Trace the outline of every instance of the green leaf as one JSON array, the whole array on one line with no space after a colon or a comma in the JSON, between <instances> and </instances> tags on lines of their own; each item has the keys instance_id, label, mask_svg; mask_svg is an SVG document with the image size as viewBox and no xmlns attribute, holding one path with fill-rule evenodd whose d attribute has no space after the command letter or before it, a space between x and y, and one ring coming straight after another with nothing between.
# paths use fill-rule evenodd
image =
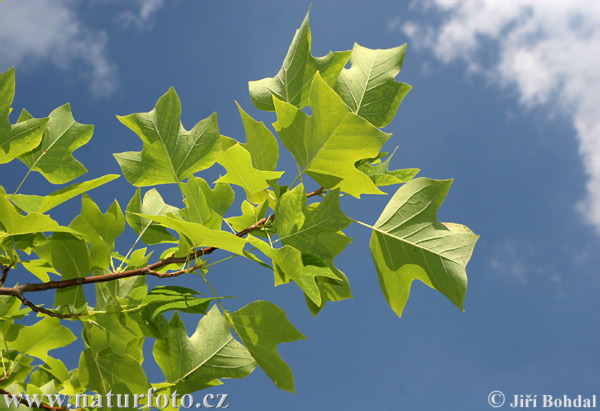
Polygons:
<instances>
[{"instance_id":1,"label":"green leaf","mask_svg":"<svg viewBox=\"0 0 600 411\"><path fill-rule=\"evenodd\" d=\"M242 214L241 216L231 217L227 219L232 228L238 232L241 231L250 226L257 223L260 219L264 218L268 209L268 202L266 200L257 206L256 207L249 202L245 200L244 201L241 206ZM253 233L256 235L260 235L260 231L257 230Z\"/></svg>"},{"instance_id":2,"label":"green leaf","mask_svg":"<svg viewBox=\"0 0 600 411\"><path fill-rule=\"evenodd\" d=\"M142 315L149 321L154 321L156 317L168 311L175 310L188 313L197 314L205 314L210 303L215 298L199 298L195 296L202 293L189 288L177 286L157 286L148 293L141 302L145 306L142 311Z\"/></svg>"},{"instance_id":3,"label":"green leaf","mask_svg":"<svg viewBox=\"0 0 600 411\"><path fill-rule=\"evenodd\" d=\"M190 222L177 218L165 216L140 215L143 217L154 221L166 227L171 229L184 236L188 239L193 247L216 247L240 255L244 255L243 249L247 242L243 239L229 232L217 230L212 230L200 224Z\"/></svg>"},{"instance_id":4,"label":"green leaf","mask_svg":"<svg viewBox=\"0 0 600 411\"><path fill-rule=\"evenodd\" d=\"M322 300L320 290L317 281L321 277L339 280L338 276L324 263L316 257L308 255L303 255L296 249L287 245L277 249L270 247L267 243L249 235L248 239L251 243L272 260L275 277L275 286L293 281L302 289L308 299L310 299L317 306L321 305Z\"/></svg>"},{"instance_id":5,"label":"green leaf","mask_svg":"<svg viewBox=\"0 0 600 411\"><path fill-rule=\"evenodd\" d=\"M232 327L258 364L279 389L295 392L293 375L291 369L283 360L277 350L277 344L291 342L307 338L288 321L285 311L270 302L264 301L256 301L235 312L228 314Z\"/></svg>"},{"instance_id":6,"label":"green leaf","mask_svg":"<svg viewBox=\"0 0 600 411\"><path fill-rule=\"evenodd\" d=\"M252 159L252 165L257 169L261 170L274 171L277 165L279 153L279 149L277 141L275 137L263 122L259 122L254 119L243 110L240 105L236 102L243 122L246 135L246 143L241 145L250 152Z\"/></svg>"},{"instance_id":7,"label":"green leaf","mask_svg":"<svg viewBox=\"0 0 600 411\"><path fill-rule=\"evenodd\" d=\"M115 313L100 314L96 315L94 320L83 324L83 337L86 344L95 353L99 353L108 348L114 353L118 355L128 355L135 359L140 363L143 361L143 357L141 347L144 339L139 325L131 317L124 313L114 312ZM106 306L105 308L114 310L120 308L117 306Z\"/></svg>"},{"instance_id":8,"label":"green leaf","mask_svg":"<svg viewBox=\"0 0 600 411\"><path fill-rule=\"evenodd\" d=\"M0 74L0 164L4 164L25 153L32 150L40 144L42 138L42 134L49 118L37 119L30 119L14 125L10 125L9 116L15 92L15 79L14 68L11 68L5 72Z\"/></svg>"},{"instance_id":9,"label":"green leaf","mask_svg":"<svg viewBox=\"0 0 600 411\"><path fill-rule=\"evenodd\" d=\"M83 193L90 191L95 188L105 184L119 177L119 175L114 174L110 174L95 179L70 185L54 192L44 197L35 195L26 195L22 194L10 195L6 197L21 209L28 213L36 212L40 213L44 213L65 202Z\"/></svg>"},{"instance_id":10,"label":"green leaf","mask_svg":"<svg viewBox=\"0 0 600 411\"><path fill-rule=\"evenodd\" d=\"M394 79L401 70L405 56L406 44L395 48L387 49L371 49L363 47L355 43L350 60L351 67L342 71L337 79L335 90L342 98L345 103L352 112L364 118L377 127L383 127L389 124L393 119L401 102L412 87L408 84L395 82Z\"/></svg>"},{"instance_id":11,"label":"green leaf","mask_svg":"<svg viewBox=\"0 0 600 411\"><path fill-rule=\"evenodd\" d=\"M418 280L441 292L462 310L467 284L466 267L478 237L467 226L451 223L440 223L436 216L453 180L435 180L424 178L418 178L410 181L398 189L375 224L370 246L377 271L381 288L386 299L393 310L401 317L409 295L412 282Z\"/></svg>"},{"instance_id":12,"label":"green leaf","mask_svg":"<svg viewBox=\"0 0 600 411\"><path fill-rule=\"evenodd\" d=\"M143 142L143 148L141 152L127 152L114 154L125 176L130 183L138 187L181 182L192 175L213 165L220 150L220 135L217 123L216 113L198 123L189 131L185 130L180 120L181 114L181 106L179 98L174 89L170 88L158 101L154 109L146 113L138 113L125 116L118 116L119 120L137 134Z\"/></svg>"},{"instance_id":13,"label":"green leaf","mask_svg":"<svg viewBox=\"0 0 600 411\"><path fill-rule=\"evenodd\" d=\"M216 182L234 184L242 187L248 196L248 200L259 204L267 198L264 192L270 185L269 181L276 180L280 178L283 172L267 171L256 169L252 164L252 158L249 151L240 144L236 143L220 153L217 162L227 170L227 174L219 178Z\"/></svg>"},{"instance_id":14,"label":"green leaf","mask_svg":"<svg viewBox=\"0 0 600 411\"><path fill-rule=\"evenodd\" d=\"M320 72L326 83L333 86L342 69L350 57L352 51L332 52L323 57L316 58L311 55L311 34L309 26L309 14L308 12L302 24L297 31L280 70L275 77L249 82L249 90L252 101L257 108L270 111L274 111L273 97L291 104L297 107L302 108L306 106L311 82L316 72Z\"/></svg>"},{"instance_id":15,"label":"green leaf","mask_svg":"<svg viewBox=\"0 0 600 411\"><path fill-rule=\"evenodd\" d=\"M85 277L91 274L91 258L89 248L84 240L68 233L54 233L45 244L35 247L34 250L39 257L49 263L58 271L62 274L62 279L66 280ZM56 290L55 306L71 306L80 307L86 304L82 286L81 285Z\"/></svg>"},{"instance_id":16,"label":"green leaf","mask_svg":"<svg viewBox=\"0 0 600 411\"><path fill-rule=\"evenodd\" d=\"M380 159L364 159L357 162L356 167L358 169L371 178L371 179L378 187L403 183L407 182L416 176L420 170L412 168L409 169L389 170L389 163L393 155L393 153L384 161L380 161Z\"/></svg>"},{"instance_id":17,"label":"green leaf","mask_svg":"<svg viewBox=\"0 0 600 411\"><path fill-rule=\"evenodd\" d=\"M141 217L140 214L157 215L165 215L168 213L178 213L178 209L165 203L157 190L153 188L146 193L142 202L140 189L138 188L129 203L126 209L126 219L131 228L140 236L142 241L148 245L175 242L175 238L163 227L153 222L152 220Z\"/></svg>"},{"instance_id":18,"label":"green leaf","mask_svg":"<svg viewBox=\"0 0 600 411\"><path fill-rule=\"evenodd\" d=\"M182 192L185 197L186 209L178 214L185 216L192 222L199 223L209 228L217 230L221 228L223 217L225 213L234 201L235 195L234 190L227 184L218 182L212 190L206 181L198 177L190 177L187 182L181 185Z\"/></svg>"},{"instance_id":19,"label":"green leaf","mask_svg":"<svg viewBox=\"0 0 600 411\"><path fill-rule=\"evenodd\" d=\"M23 261L22 262L23 267L42 281L46 282L50 281L49 273L58 274L58 273L51 264L44 260L38 259L39 260Z\"/></svg>"},{"instance_id":20,"label":"green leaf","mask_svg":"<svg viewBox=\"0 0 600 411\"><path fill-rule=\"evenodd\" d=\"M48 351L67 346L77 339L68 328L61 326L58 318L47 317L31 326L26 326L13 324L6 336L6 342L9 348L19 351L22 354L39 358L45 362L48 358Z\"/></svg>"},{"instance_id":21,"label":"green leaf","mask_svg":"<svg viewBox=\"0 0 600 411\"><path fill-rule=\"evenodd\" d=\"M26 216L20 215L15 208L6 197L5 195L0 195L0 222L4 228L4 232L0 230L0 240L7 237L25 234L32 234L44 232L57 232L70 233L74 235L80 235L70 228L61 226L49 216L38 213L31 213Z\"/></svg>"},{"instance_id":22,"label":"green leaf","mask_svg":"<svg viewBox=\"0 0 600 411\"><path fill-rule=\"evenodd\" d=\"M148 391L150 385L144 372L138 361L129 355L119 355L114 353L107 349L99 353L94 353L91 349L87 348L82 352L79 363L79 379L82 386L95 391L105 396L109 391L123 393L124 389L128 390L132 393L143 393Z\"/></svg>"},{"instance_id":23,"label":"green leaf","mask_svg":"<svg viewBox=\"0 0 600 411\"><path fill-rule=\"evenodd\" d=\"M75 150L88 142L92 136L94 126L77 123L73 117L69 103L57 108L50 113L46 129L43 134L41 144L31 151L18 157L32 171L40 172L50 183L61 184L69 182L87 172L86 168L71 155ZM31 119L30 113L24 112L18 123Z\"/></svg>"},{"instance_id":24,"label":"green leaf","mask_svg":"<svg viewBox=\"0 0 600 411\"><path fill-rule=\"evenodd\" d=\"M352 240L339 232L353 221L347 217L342 211L339 204L339 190L334 190L328 193L314 209L308 209L306 195L302 184L287 192L280 198L276 210L275 228L283 245L290 245L303 253L315 256L325 261L331 260L342 251Z\"/></svg>"},{"instance_id":25,"label":"green leaf","mask_svg":"<svg viewBox=\"0 0 600 411\"><path fill-rule=\"evenodd\" d=\"M81 234L85 240L90 246L91 266L104 269L108 269L110 265L111 254L115 246L115 239L123 232L125 225L125 219L118 203L116 199L104 215L91 198L85 193L82 198L82 207L81 214L76 217L69 226Z\"/></svg>"},{"instance_id":26,"label":"green leaf","mask_svg":"<svg viewBox=\"0 0 600 411\"><path fill-rule=\"evenodd\" d=\"M256 363L246 348L231 336L227 323L217 308L213 307L208 314L201 319L194 334L189 338L184 325L177 311L170 320L167 338L156 340L153 351L156 360L165 375L167 381L176 384L177 389L181 394L196 391L212 385L211 381L220 378L243 378L250 374L256 367Z\"/></svg>"},{"instance_id":27,"label":"green leaf","mask_svg":"<svg viewBox=\"0 0 600 411\"><path fill-rule=\"evenodd\" d=\"M275 110L277 114L277 122L273 124L283 143L293 155L302 170L325 188L337 188L357 198L362 194L378 194L382 193L367 175L356 169L355 164L358 160L376 157L382 146L391 135L383 132L365 120L349 111L339 96L325 82L317 72L313 80L309 100L314 115L310 116L301 110L281 100L275 99Z\"/></svg>"},{"instance_id":28,"label":"green leaf","mask_svg":"<svg viewBox=\"0 0 600 411\"><path fill-rule=\"evenodd\" d=\"M16 297L8 295L0 295L0 319L3 320L16 319L24 317L30 310L28 307L21 309L21 301Z\"/></svg>"}]
</instances>

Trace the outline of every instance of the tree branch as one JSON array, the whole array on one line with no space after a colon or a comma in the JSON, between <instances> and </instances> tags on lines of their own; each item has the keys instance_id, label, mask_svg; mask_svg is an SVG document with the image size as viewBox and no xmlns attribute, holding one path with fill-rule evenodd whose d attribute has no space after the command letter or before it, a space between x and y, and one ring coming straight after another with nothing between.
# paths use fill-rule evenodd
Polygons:
<instances>
[{"instance_id":1,"label":"tree branch","mask_svg":"<svg viewBox=\"0 0 600 411\"><path fill-rule=\"evenodd\" d=\"M202 267L202 265L197 265L191 268L165 273L161 273L156 270L171 264L181 264L199 256L208 255L219 249L215 247L205 247L197 250L185 257L170 257L156 262L147 266L135 269L125 271L93 276L63 280L52 281L41 283L28 283L14 287L0 287L0 295L11 295L17 297L26 305L36 312L41 312L54 317L65 318L78 316L80 314L69 314L65 317L61 314L37 306L30 302L24 297L24 293L44 291L54 289L59 289L88 284L114 281L120 279L144 275L149 275L161 278L169 278L178 276L193 271ZM243 237L251 232L261 228L275 219L275 214L270 216L263 218L254 224L237 233L236 236ZM325 190L321 187L319 189L307 194L307 198L319 195Z\"/></svg>"}]
</instances>

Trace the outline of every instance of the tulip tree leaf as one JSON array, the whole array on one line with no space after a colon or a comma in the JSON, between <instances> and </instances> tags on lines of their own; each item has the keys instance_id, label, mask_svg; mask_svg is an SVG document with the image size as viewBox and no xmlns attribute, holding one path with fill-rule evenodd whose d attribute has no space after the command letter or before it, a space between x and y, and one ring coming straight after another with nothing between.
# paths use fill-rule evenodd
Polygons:
<instances>
[{"instance_id":1,"label":"tulip tree leaf","mask_svg":"<svg viewBox=\"0 0 600 411\"><path fill-rule=\"evenodd\" d=\"M167 382L174 383L180 393L194 392L199 389L214 385L211 381L221 378L243 378L252 373L256 366L256 362L245 347L233 338L226 321L215 305L207 315L200 320L194 333L188 338L184 323L176 311L169 323L167 336L156 341L153 352L156 360L165 375Z\"/></svg>"},{"instance_id":2,"label":"tulip tree leaf","mask_svg":"<svg viewBox=\"0 0 600 411\"><path fill-rule=\"evenodd\" d=\"M25 216L20 214L10 202L5 195L0 195L0 222L5 229L0 230L0 240L6 237L27 234L34 234L44 232L61 232L79 235L77 232L70 228L61 226L57 222L47 215L36 213L31 213Z\"/></svg>"},{"instance_id":3,"label":"tulip tree leaf","mask_svg":"<svg viewBox=\"0 0 600 411\"><path fill-rule=\"evenodd\" d=\"M103 214L91 198L85 193L82 198L82 207L81 214L76 217L69 226L81 234L85 240L90 246L91 262L91 266L106 269L110 266L111 254L115 246L115 240L123 231L125 227L125 219L118 203L116 200L109 208L106 213Z\"/></svg>"},{"instance_id":4,"label":"tulip tree leaf","mask_svg":"<svg viewBox=\"0 0 600 411\"><path fill-rule=\"evenodd\" d=\"M73 151L86 144L92 137L94 126L79 123L74 120L69 103L57 108L50 113L48 122L43 134L41 142L35 149L20 156L19 159L32 171L36 171L43 175L50 183L57 184L67 183L86 173L87 169L73 157ZM19 123L32 119L30 114L24 111L19 119Z\"/></svg>"},{"instance_id":5,"label":"tulip tree leaf","mask_svg":"<svg viewBox=\"0 0 600 411\"><path fill-rule=\"evenodd\" d=\"M34 250L39 257L48 262L58 271L61 273L63 280L86 277L91 273L92 263L90 251L85 241L81 238L68 233L57 232L51 236L45 244L35 247ZM77 286L69 287L56 290L55 306L65 306L72 305L76 307L80 307L86 304L82 286L78 285Z\"/></svg>"},{"instance_id":6,"label":"tulip tree leaf","mask_svg":"<svg viewBox=\"0 0 600 411\"><path fill-rule=\"evenodd\" d=\"M311 82L316 72L320 72L323 79L328 85L333 86L340 73L350 57L352 51L332 52L323 57L316 58L311 55L311 34L309 24L309 14L308 12L302 24L297 31L280 70L275 77L249 82L249 88L251 99L255 106L261 110L274 111L273 97L302 109L308 104L308 99Z\"/></svg>"},{"instance_id":7,"label":"tulip tree leaf","mask_svg":"<svg viewBox=\"0 0 600 411\"><path fill-rule=\"evenodd\" d=\"M175 310L188 313L205 314L209 304L215 298L205 298L195 297L200 293L194 290L185 287L173 286L158 286L153 289L143 298L142 303L144 306L142 313L149 321L154 321L157 316L165 312Z\"/></svg>"},{"instance_id":8,"label":"tulip tree leaf","mask_svg":"<svg viewBox=\"0 0 600 411\"><path fill-rule=\"evenodd\" d=\"M19 194L6 196L21 209L29 213L35 212L44 213L78 195L90 191L95 188L105 184L119 177L119 175L114 174L110 174L95 179L70 185L54 192L44 197L35 195L29 195Z\"/></svg>"},{"instance_id":9,"label":"tulip tree leaf","mask_svg":"<svg viewBox=\"0 0 600 411\"><path fill-rule=\"evenodd\" d=\"M187 182L180 186L185 197L186 209L179 213L193 222L201 224L212 229L220 229L224 215L232 204L235 198L235 194L230 185L223 183L217 183L212 190L206 181L198 177L190 177Z\"/></svg>"},{"instance_id":10,"label":"tulip tree leaf","mask_svg":"<svg viewBox=\"0 0 600 411\"><path fill-rule=\"evenodd\" d=\"M360 159L376 157L382 146L391 135L383 132L362 118L350 112L341 99L323 80L318 72L313 80L309 100L313 115L309 116L300 109L280 100L275 99L275 109L277 116L277 122L273 124L284 144L293 155L302 170L325 188L337 188L357 198L362 194L382 194L369 177L355 167L355 163Z\"/></svg>"},{"instance_id":11,"label":"tulip tree leaf","mask_svg":"<svg viewBox=\"0 0 600 411\"><path fill-rule=\"evenodd\" d=\"M284 173L282 172L258 170L252 164L252 158L250 152L238 143L236 143L220 153L218 161L227 171L226 175L219 178L216 183L226 183L238 185L243 188L247 195L249 200L256 203L262 202L267 196L263 193L270 185L269 181L276 180Z\"/></svg>"},{"instance_id":12,"label":"tulip tree leaf","mask_svg":"<svg viewBox=\"0 0 600 411\"><path fill-rule=\"evenodd\" d=\"M408 84L395 82L394 79L401 70L405 56L406 44L390 49L371 49L363 47L355 43L350 60L351 68L342 70L334 88L352 112L364 118L377 127L383 127L389 124L394 117L401 102L412 87Z\"/></svg>"},{"instance_id":13,"label":"tulip tree leaf","mask_svg":"<svg viewBox=\"0 0 600 411\"><path fill-rule=\"evenodd\" d=\"M278 353L277 344L291 342L307 338L288 321L285 311L270 302L264 301L255 301L232 313L228 314L230 321L234 330L258 364L279 389L295 392L293 375L291 370Z\"/></svg>"},{"instance_id":14,"label":"tulip tree leaf","mask_svg":"<svg viewBox=\"0 0 600 411\"><path fill-rule=\"evenodd\" d=\"M31 118L13 125L8 122L15 91L15 79L14 68L11 68L5 72L0 74L0 164L6 163L34 149L40 144L43 132L48 122L48 118L37 119Z\"/></svg>"},{"instance_id":15,"label":"tulip tree leaf","mask_svg":"<svg viewBox=\"0 0 600 411\"><path fill-rule=\"evenodd\" d=\"M322 202L315 209L309 209L306 204L306 194L303 186L299 185L292 190L285 193L280 199L276 209L275 228L283 245L290 245L305 254L313 255L324 261L332 261L352 240L339 232L353 221L347 217L342 211L339 204L339 190L333 190L324 197Z\"/></svg>"},{"instance_id":16,"label":"tulip tree leaf","mask_svg":"<svg viewBox=\"0 0 600 411\"><path fill-rule=\"evenodd\" d=\"M178 209L165 203L158 191L153 188L147 192L142 201L140 189L138 188L129 203L126 210L126 219L131 228L140 236L142 241L148 245L176 241L172 234L163 227L149 219L141 217L141 214L156 215L165 215L168 213L177 213Z\"/></svg>"},{"instance_id":17,"label":"tulip tree leaf","mask_svg":"<svg viewBox=\"0 0 600 411\"><path fill-rule=\"evenodd\" d=\"M466 267L478 237L467 226L451 223L439 223L436 214L450 187L452 180L435 180L424 178L417 178L401 186L389 202L374 226L370 245L382 292L391 307L400 317L406 304L412 282L418 280L439 291L462 310L467 284Z\"/></svg>"},{"instance_id":18,"label":"tulip tree leaf","mask_svg":"<svg viewBox=\"0 0 600 411\"><path fill-rule=\"evenodd\" d=\"M272 260L275 277L275 286L293 281L300 287L306 296L314 305L319 306L322 304L322 297L318 281L321 277L331 279L339 283L340 279L336 273L322 261L313 256L307 255L303 255L295 248L288 245L280 248L272 248L266 242L262 241L257 238L248 236L248 241L266 255Z\"/></svg>"},{"instance_id":19,"label":"tulip tree leaf","mask_svg":"<svg viewBox=\"0 0 600 411\"><path fill-rule=\"evenodd\" d=\"M100 352L93 352L90 348L86 348L82 353L80 357L78 379L83 386L95 391L102 395L106 395L110 391L123 393L127 394L129 392L134 393L147 392L150 387L148 380L141 366L136 359L127 354L121 355L114 353L108 348Z\"/></svg>"},{"instance_id":20,"label":"tulip tree leaf","mask_svg":"<svg viewBox=\"0 0 600 411\"><path fill-rule=\"evenodd\" d=\"M217 230L212 230L200 224L186 221L182 219L170 216L140 215L142 217L156 222L167 228L169 228L186 237L190 242L193 247L214 247L228 251L240 255L244 255L243 249L247 242L243 239L229 232Z\"/></svg>"},{"instance_id":21,"label":"tulip tree leaf","mask_svg":"<svg viewBox=\"0 0 600 411\"><path fill-rule=\"evenodd\" d=\"M47 317L31 326L25 326L18 324L12 324L6 336L6 343L9 349L18 350L20 353L38 358L44 361L48 358L48 352L52 350L66 346L76 340L74 334L66 327L60 325L60 320L56 318Z\"/></svg>"},{"instance_id":22,"label":"tulip tree leaf","mask_svg":"<svg viewBox=\"0 0 600 411\"><path fill-rule=\"evenodd\" d=\"M277 141L275 137L263 122L259 122L254 119L243 110L238 103L238 108L243 122L246 135L246 143L241 145L250 152L252 159L252 166L259 170L274 171L277 165L279 153L279 149Z\"/></svg>"},{"instance_id":23,"label":"tulip tree leaf","mask_svg":"<svg viewBox=\"0 0 600 411\"><path fill-rule=\"evenodd\" d=\"M417 175L420 170L414 168L394 170L389 170L389 163L393 155L393 153L384 161L380 161L380 159L364 159L357 162L356 167L361 171L371 178L371 179L378 187L403 183L407 182ZM379 153L383 155L387 153Z\"/></svg>"},{"instance_id":24,"label":"tulip tree leaf","mask_svg":"<svg viewBox=\"0 0 600 411\"><path fill-rule=\"evenodd\" d=\"M128 181L135 186L140 187L160 184L177 183L182 181L196 173L213 165L220 150L220 135L218 127L216 113L198 123L189 131L185 130L180 120L181 114L181 106L179 98L174 89L170 88L158 101L154 109L146 113L138 113L125 116L118 116L119 120L137 134L143 142L143 148L141 152L129 152L119 153L114 155Z\"/></svg>"}]
</instances>

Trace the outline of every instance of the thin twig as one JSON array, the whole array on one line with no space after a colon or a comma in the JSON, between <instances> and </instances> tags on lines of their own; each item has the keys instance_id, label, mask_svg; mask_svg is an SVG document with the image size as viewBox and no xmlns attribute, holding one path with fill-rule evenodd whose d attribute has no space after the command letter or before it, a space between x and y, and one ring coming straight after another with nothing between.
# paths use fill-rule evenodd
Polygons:
<instances>
[{"instance_id":1,"label":"thin twig","mask_svg":"<svg viewBox=\"0 0 600 411\"><path fill-rule=\"evenodd\" d=\"M156 270L172 264L182 264L201 256L208 255L219 249L216 247L204 247L196 250L187 256L181 257L170 257L156 262L147 266L135 269L119 272L100 275L45 282L41 283L27 283L19 286L11 287L0 287L0 295L11 295L17 297L26 305L36 312L41 312L51 316L62 318L69 318L49 310L37 306L25 299L24 294L28 292L36 292L45 291L53 289L62 289L75 286L113 281L115 280L137 276L148 275L154 276L160 278L169 278L178 276L200 268L202 268L202 263L191 268L165 273L161 273ZM275 214L262 219L236 234L239 237L243 237L251 232L261 228L275 220ZM307 194L307 198L319 195L325 190L321 187L319 189ZM78 316L75 314L68 314L69 317Z\"/></svg>"}]
</instances>

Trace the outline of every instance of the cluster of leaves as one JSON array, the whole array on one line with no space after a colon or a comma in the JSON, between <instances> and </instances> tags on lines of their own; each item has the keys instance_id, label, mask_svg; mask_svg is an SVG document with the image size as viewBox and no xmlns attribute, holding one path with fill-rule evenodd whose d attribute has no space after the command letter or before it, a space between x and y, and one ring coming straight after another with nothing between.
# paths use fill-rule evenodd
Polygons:
<instances>
[{"instance_id":1,"label":"cluster of leaves","mask_svg":"<svg viewBox=\"0 0 600 411\"><path fill-rule=\"evenodd\" d=\"M259 365L280 389L294 391L292 371L277 352L277 344L306 338L287 320L284 310L267 301L255 301L235 312L228 312L208 280L213 265L205 257L215 251L248 259L273 270L275 285L294 283L303 291L309 311L315 316L327 303L352 297L347 276L335 266L335 259L352 240L341 231L354 222L339 207L343 195L383 194L379 187L401 184L374 226L358 222L372 229L371 250L382 291L391 308L401 316L413 280L419 280L444 294L462 310L467 282L465 268L478 237L465 226L437 221L436 214L452 182L415 177L418 169L389 170L390 156L380 150L391 135L380 129L389 124L411 86L394 80L404 62L405 46L377 51L356 44L352 51L334 52L318 59L312 56L308 14L295 36L280 71L274 77L248 83L251 97L257 109L275 112L277 120L273 125L278 137L238 106L246 133L245 144L220 134L216 114L200 121L189 131L182 126L180 101L173 88L161 97L152 111L117 118L143 141L143 151L114 154L126 179L137 188L124 213L116 201L103 213L87 192L118 177L113 175L69 185L46 196L18 194L8 194L0 186L0 237L2 277L0 281L0 392L21 394L144 393L152 386L163 392L185 394L216 385L224 378L245 378ZM75 122L68 104L53 110L47 118L35 118L24 109L14 125L9 120L15 84L13 68L0 75L0 164L19 159L32 172L40 173L52 184L66 184L87 172L72 152L90 140L94 127ZM79 321L85 346L76 369L71 370L48 352L77 340L64 321ZM147 289L146 276L164 277L197 275L206 282L208 294L173 284ZM146 339L154 340L153 357L164 373L165 381L151 384L144 372L142 349ZM48 214L55 206L81 195L81 213L63 227ZM283 171L277 171L280 141L294 156L299 172L289 185L284 185ZM176 183L184 200L182 208L166 204L155 186ZM128 225L139 237L125 255L115 251L115 241ZM30 301L29 294L55 291L54 307L45 308ZM197 174L219 163L226 171L212 186ZM201 318L190 337L178 312L198 314ZM240 215L229 211L235 197L232 185L241 187L245 193ZM38 281L19 285L10 273L17 268L30 272ZM170 247L153 263L148 247L164 244ZM307 194L303 180L310 178L321 187ZM95 305L85 297L84 289L95 286ZM29 326L32 316L44 317Z\"/></svg>"}]
</instances>

